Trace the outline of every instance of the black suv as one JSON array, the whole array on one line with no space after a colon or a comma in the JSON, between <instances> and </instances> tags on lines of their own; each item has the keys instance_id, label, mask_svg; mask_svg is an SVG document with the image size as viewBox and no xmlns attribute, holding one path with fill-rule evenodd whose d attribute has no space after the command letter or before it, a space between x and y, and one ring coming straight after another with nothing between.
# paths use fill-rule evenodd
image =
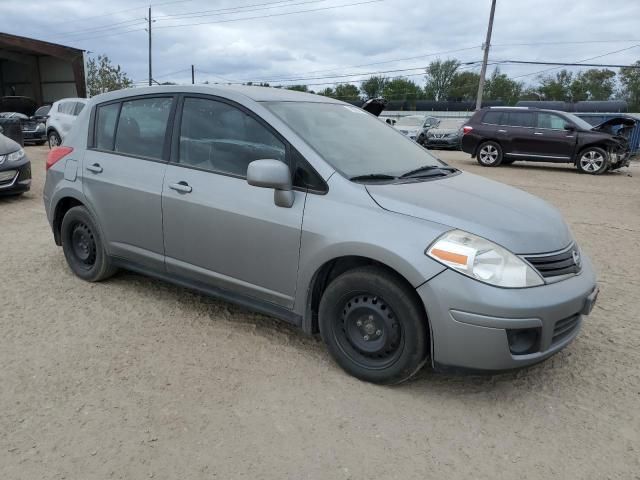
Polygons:
<instances>
[{"instance_id":1,"label":"black suv","mask_svg":"<svg viewBox=\"0 0 640 480\"><path fill-rule=\"evenodd\" d=\"M477 111L463 127L462 150L476 158L481 165L489 167L512 163L517 160L537 161L575 164L582 173L599 174L629 165L630 159L629 141L620 131L627 131L636 124L632 119L626 118L611 119L595 127L573 114L559 111L520 107L494 107ZM605 133L613 123L618 123L621 127L617 134Z\"/></svg>"}]
</instances>

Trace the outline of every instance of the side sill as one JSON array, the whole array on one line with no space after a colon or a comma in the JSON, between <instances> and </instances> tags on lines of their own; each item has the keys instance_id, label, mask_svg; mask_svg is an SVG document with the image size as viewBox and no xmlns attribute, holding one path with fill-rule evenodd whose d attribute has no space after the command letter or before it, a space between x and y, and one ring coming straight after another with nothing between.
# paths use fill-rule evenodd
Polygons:
<instances>
[{"instance_id":1,"label":"side sill","mask_svg":"<svg viewBox=\"0 0 640 480\"><path fill-rule=\"evenodd\" d=\"M271 316L284 321L298 327L302 327L302 317L283 307L251 297L222 289L200 282L192 281L183 277L156 271L151 269L118 257L112 257L113 262L117 267L168 282L183 287L197 291L208 296L214 297L266 315Z\"/></svg>"}]
</instances>

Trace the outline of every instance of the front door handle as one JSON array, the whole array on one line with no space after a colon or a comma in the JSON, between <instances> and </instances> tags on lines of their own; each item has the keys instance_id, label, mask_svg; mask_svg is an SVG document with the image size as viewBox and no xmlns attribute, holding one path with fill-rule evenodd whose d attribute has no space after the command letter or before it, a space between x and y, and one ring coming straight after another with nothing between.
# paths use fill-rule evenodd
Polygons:
<instances>
[{"instance_id":1,"label":"front door handle","mask_svg":"<svg viewBox=\"0 0 640 480\"><path fill-rule=\"evenodd\" d=\"M94 173L98 174L103 172L103 168L97 163L92 164L94 165L90 165L86 167L87 170Z\"/></svg>"},{"instance_id":2,"label":"front door handle","mask_svg":"<svg viewBox=\"0 0 640 480\"><path fill-rule=\"evenodd\" d=\"M184 181L180 182L172 184L171 183L168 187L180 193L191 193L192 191L192 187L188 185L188 183Z\"/></svg>"},{"instance_id":3,"label":"front door handle","mask_svg":"<svg viewBox=\"0 0 640 480\"><path fill-rule=\"evenodd\" d=\"M534 135L542 136L544 134L541 132L534 132Z\"/></svg>"}]
</instances>

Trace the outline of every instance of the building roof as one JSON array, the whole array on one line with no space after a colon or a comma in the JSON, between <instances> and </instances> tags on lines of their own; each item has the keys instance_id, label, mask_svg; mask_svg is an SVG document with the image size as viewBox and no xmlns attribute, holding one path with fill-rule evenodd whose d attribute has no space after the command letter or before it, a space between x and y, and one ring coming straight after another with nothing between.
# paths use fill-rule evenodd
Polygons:
<instances>
[{"instance_id":1,"label":"building roof","mask_svg":"<svg viewBox=\"0 0 640 480\"><path fill-rule=\"evenodd\" d=\"M4 33L0 33L0 49L15 53L33 55L47 55L67 60L72 60L83 55L84 50L53 43L35 39Z\"/></svg>"}]
</instances>

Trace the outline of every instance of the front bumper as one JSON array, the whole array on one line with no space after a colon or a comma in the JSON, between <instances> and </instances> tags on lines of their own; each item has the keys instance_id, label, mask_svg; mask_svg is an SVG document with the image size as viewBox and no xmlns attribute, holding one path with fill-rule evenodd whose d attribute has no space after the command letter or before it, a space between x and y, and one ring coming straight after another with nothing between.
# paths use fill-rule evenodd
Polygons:
<instances>
[{"instance_id":1,"label":"front bumper","mask_svg":"<svg viewBox=\"0 0 640 480\"><path fill-rule=\"evenodd\" d=\"M7 195L12 195L29 191L31 184L31 165L29 160L26 157L18 162L12 163L4 162L0 167L0 196Z\"/></svg>"},{"instance_id":2,"label":"front bumper","mask_svg":"<svg viewBox=\"0 0 640 480\"><path fill-rule=\"evenodd\" d=\"M563 281L538 287L519 289L509 289L494 287L474 280L448 269L416 289L425 306L430 324L432 339L432 357L434 368L444 370L500 371L531 365L546 359L568 345L578 334L584 317L592 308L597 292L596 280L589 260L585 255L581 273ZM512 354L507 335L508 329L536 329L539 333L539 344L534 352L518 355Z\"/></svg>"},{"instance_id":3,"label":"front bumper","mask_svg":"<svg viewBox=\"0 0 640 480\"><path fill-rule=\"evenodd\" d=\"M461 143L460 138L439 138L427 137L424 145L428 148L461 148Z\"/></svg>"},{"instance_id":4,"label":"front bumper","mask_svg":"<svg viewBox=\"0 0 640 480\"><path fill-rule=\"evenodd\" d=\"M36 130L31 131L29 130L23 130L23 141L30 143L45 142L47 139L46 131L44 130L40 131Z\"/></svg>"}]
</instances>

